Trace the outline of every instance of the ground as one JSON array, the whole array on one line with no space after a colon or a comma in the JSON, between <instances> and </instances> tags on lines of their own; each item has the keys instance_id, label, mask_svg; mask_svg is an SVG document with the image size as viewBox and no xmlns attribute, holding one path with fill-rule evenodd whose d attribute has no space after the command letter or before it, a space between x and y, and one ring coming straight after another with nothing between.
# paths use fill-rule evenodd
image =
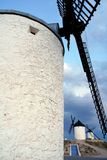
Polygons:
<instances>
[{"instance_id":1,"label":"ground","mask_svg":"<svg viewBox=\"0 0 107 160\"><path fill-rule=\"evenodd\" d=\"M79 148L79 150L81 154L82 157L107 157L107 142L105 142L101 140L83 140L85 141L81 140L74 140L68 141L67 139L64 143L64 152L65 156L69 155L70 149L70 145L73 144L78 144Z\"/></svg>"}]
</instances>

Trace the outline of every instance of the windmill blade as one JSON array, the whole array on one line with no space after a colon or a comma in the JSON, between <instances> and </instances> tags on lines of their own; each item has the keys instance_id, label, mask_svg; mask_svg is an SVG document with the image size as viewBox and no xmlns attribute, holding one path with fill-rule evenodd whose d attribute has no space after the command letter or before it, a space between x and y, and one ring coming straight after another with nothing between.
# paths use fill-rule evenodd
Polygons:
<instances>
[{"instance_id":1,"label":"windmill blade","mask_svg":"<svg viewBox=\"0 0 107 160\"><path fill-rule=\"evenodd\" d=\"M72 123L69 129L69 134L70 134L73 128L73 124Z\"/></svg>"},{"instance_id":2,"label":"windmill blade","mask_svg":"<svg viewBox=\"0 0 107 160\"><path fill-rule=\"evenodd\" d=\"M59 29L59 33L61 37L65 37L65 38L68 42L68 48L69 50L70 40L70 35L73 34L76 40L79 52L83 67L84 71L86 74L89 85L96 111L102 131L104 138L107 132L107 119L102 102L97 84L94 72L92 67L91 62L89 55L87 51L87 48L85 42L84 45L81 38L81 34L84 30L87 25L91 19L93 15L96 10L97 6L99 5L101 0L92 0L94 1L88 0L57 0L58 7L60 14L62 18L63 23L63 27Z\"/></svg>"},{"instance_id":3,"label":"windmill blade","mask_svg":"<svg viewBox=\"0 0 107 160\"><path fill-rule=\"evenodd\" d=\"M58 7L60 15L63 19L63 21L67 19L67 21L72 22L74 19L79 22L83 22L85 27L86 27L89 22L90 21L92 17L94 12L95 12L97 7L100 3L101 0L92 0L94 1L88 0L57 0Z\"/></svg>"},{"instance_id":4,"label":"windmill blade","mask_svg":"<svg viewBox=\"0 0 107 160\"><path fill-rule=\"evenodd\" d=\"M87 25L91 19L91 18L96 10L97 6L100 4L100 0L94 0L91 2L88 0L57 0L57 3L60 15L62 18L63 26L64 27L59 29L59 33L61 37L66 37L64 38L68 41L67 46L69 51L70 41L70 35L75 33L79 31L81 33L82 33Z\"/></svg>"},{"instance_id":5,"label":"windmill blade","mask_svg":"<svg viewBox=\"0 0 107 160\"><path fill-rule=\"evenodd\" d=\"M91 132L93 133L93 130L90 128L89 127L86 123L85 128L87 129L86 133Z\"/></svg>"},{"instance_id":6,"label":"windmill blade","mask_svg":"<svg viewBox=\"0 0 107 160\"><path fill-rule=\"evenodd\" d=\"M92 16L93 16L93 14L96 10L97 6L99 5L101 0L92 0L94 1L88 0L73 0L73 6L76 17L77 20L78 18L78 21L83 21L85 25L85 28L89 22L90 21Z\"/></svg>"},{"instance_id":7,"label":"windmill blade","mask_svg":"<svg viewBox=\"0 0 107 160\"><path fill-rule=\"evenodd\" d=\"M71 114L71 122L73 120L73 116Z\"/></svg>"},{"instance_id":8,"label":"windmill blade","mask_svg":"<svg viewBox=\"0 0 107 160\"><path fill-rule=\"evenodd\" d=\"M88 131L86 132L95 130L96 127L93 127L89 128L87 124L85 126L87 130Z\"/></svg>"},{"instance_id":9,"label":"windmill blade","mask_svg":"<svg viewBox=\"0 0 107 160\"><path fill-rule=\"evenodd\" d=\"M107 132L107 119L104 109L103 105L99 91L96 80L95 76L91 62L90 58L86 44L87 43L83 43L82 40L81 35L79 33L75 33L74 36L76 40L79 52L79 53L83 67L84 71L86 74L87 79L89 84L89 86L93 100L93 101L95 105L96 112L98 117L100 126L104 137L105 137L105 136Z\"/></svg>"},{"instance_id":10,"label":"windmill blade","mask_svg":"<svg viewBox=\"0 0 107 160\"><path fill-rule=\"evenodd\" d=\"M86 130L87 128L86 134L89 130L88 124L87 123L85 126Z\"/></svg>"},{"instance_id":11,"label":"windmill blade","mask_svg":"<svg viewBox=\"0 0 107 160\"><path fill-rule=\"evenodd\" d=\"M94 130L92 130L87 126L89 125L85 125L86 129L87 127L87 131L86 134L89 130L90 131L94 134L95 138L99 139L100 141L100 138L92 131ZM94 126L94 128L95 128L95 127Z\"/></svg>"},{"instance_id":12,"label":"windmill blade","mask_svg":"<svg viewBox=\"0 0 107 160\"><path fill-rule=\"evenodd\" d=\"M75 116L74 118L71 114L71 119L73 125L75 121Z\"/></svg>"},{"instance_id":13,"label":"windmill blade","mask_svg":"<svg viewBox=\"0 0 107 160\"><path fill-rule=\"evenodd\" d=\"M68 42L68 48L69 50L70 40L70 35L74 33L73 32L77 31L78 29L82 32L85 28L84 29L84 24L82 20L81 22L76 19L76 17L73 6L73 0L57 0L58 7L60 15L61 15L63 24L63 28L61 28L59 29L59 33L61 37L65 37L65 38Z\"/></svg>"},{"instance_id":14,"label":"windmill blade","mask_svg":"<svg viewBox=\"0 0 107 160\"><path fill-rule=\"evenodd\" d=\"M76 118L71 115L71 125L69 129L69 134L70 134L74 126L75 119Z\"/></svg>"}]
</instances>

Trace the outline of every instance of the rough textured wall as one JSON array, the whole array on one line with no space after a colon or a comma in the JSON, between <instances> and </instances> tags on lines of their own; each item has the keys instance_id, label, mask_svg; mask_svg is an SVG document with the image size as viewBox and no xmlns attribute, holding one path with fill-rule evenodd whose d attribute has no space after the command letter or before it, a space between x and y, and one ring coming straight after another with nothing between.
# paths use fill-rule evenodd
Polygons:
<instances>
[{"instance_id":1,"label":"rough textured wall","mask_svg":"<svg viewBox=\"0 0 107 160\"><path fill-rule=\"evenodd\" d=\"M61 44L57 37L48 29L42 25L37 22L31 20L22 16L5 14L6 15L0 15L0 160L62 160L63 158L63 84L63 49ZM34 35L30 33L30 26L36 27L39 31Z\"/></svg>"}]
</instances>

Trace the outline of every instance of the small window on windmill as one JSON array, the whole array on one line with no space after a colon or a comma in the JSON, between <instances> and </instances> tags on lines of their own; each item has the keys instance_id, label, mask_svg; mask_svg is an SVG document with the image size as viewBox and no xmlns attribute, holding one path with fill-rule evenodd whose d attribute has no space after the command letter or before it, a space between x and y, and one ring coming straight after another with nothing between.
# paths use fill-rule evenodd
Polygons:
<instances>
[{"instance_id":1,"label":"small window on windmill","mask_svg":"<svg viewBox=\"0 0 107 160\"><path fill-rule=\"evenodd\" d=\"M39 31L37 28L30 26L30 33L33 33L31 34L36 35Z\"/></svg>"}]
</instances>

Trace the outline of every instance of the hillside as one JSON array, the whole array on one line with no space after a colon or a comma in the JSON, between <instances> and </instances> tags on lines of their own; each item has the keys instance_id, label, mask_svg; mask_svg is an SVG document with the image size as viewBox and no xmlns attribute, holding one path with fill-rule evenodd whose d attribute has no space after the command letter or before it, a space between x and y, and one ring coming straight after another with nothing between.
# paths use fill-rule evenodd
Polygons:
<instances>
[{"instance_id":1,"label":"hillside","mask_svg":"<svg viewBox=\"0 0 107 160\"><path fill-rule=\"evenodd\" d=\"M64 152L65 156L68 155L69 155L70 151L70 145L74 144L78 144L79 150L82 157L86 157L87 156L92 157L90 156L95 157L107 157L107 142L106 142L99 140L90 140L82 141L83 140L78 141L80 140L76 141L78 140L72 141L68 141L68 140L64 142Z\"/></svg>"}]
</instances>

